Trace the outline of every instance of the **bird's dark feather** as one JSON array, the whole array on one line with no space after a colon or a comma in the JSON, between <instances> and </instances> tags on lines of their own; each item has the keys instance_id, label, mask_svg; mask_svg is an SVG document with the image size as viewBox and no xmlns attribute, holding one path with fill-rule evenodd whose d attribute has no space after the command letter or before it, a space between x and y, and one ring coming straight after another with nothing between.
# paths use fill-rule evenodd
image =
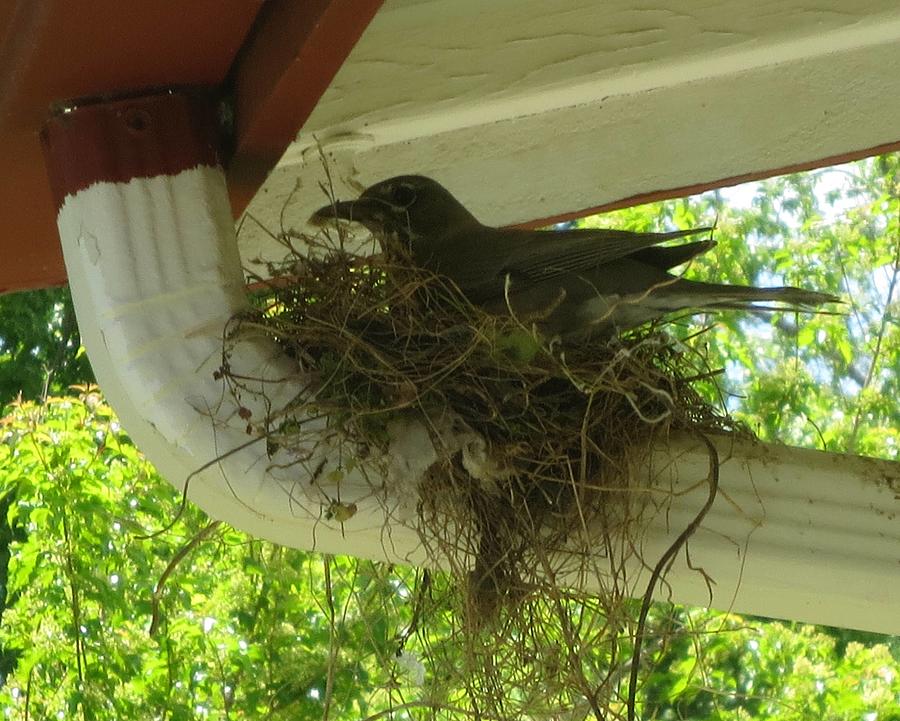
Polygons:
<instances>
[{"instance_id":1,"label":"bird's dark feather","mask_svg":"<svg viewBox=\"0 0 900 721\"><path fill-rule=\"evenodd\" d=\"M648 265L661 270L677 265L713 246L713 241L703 241L673 248L654 248L658 243L710 231L708 227L660 233L642 233L610 229L581 229L558 231L536 231L520 229L488 230L479 225L448 234L420 249L414 246L417 262L449 275L475 303L501 297L506 275L510 275L520 289L574 273L584 273L620 259L656 251ZM457 261L462 256L471 260L463 265ZM645 263L649 258L641 257Z\"/></svg>"},{"instance_id":2,"label":"bird's dark feather","mask_svg":"<svg viewBox=\"0 0 900 721\"><path fill-rule=\"evenodd\" d=\"M613 229L580 229L556 231L493 228L480 223L453 195L437 182L421 176L398 176L370 186L357 201L336 202L318 211L315 217L352 219L401 242L419 266L451 278L470 301L493 313L511 312L521 320L535 323L544 334L571 337L613 333L680 310L766 309L762 302L798 310L840 300L834 295L790 287L764 288L724 285L687 280L667 272L715 246L714 240L705 240L661 247L664 242L709 232L709 227L661 233L642 233Z\"/></svg>"},{"instance_id":3,"label":"bird's dark feather","mask_svg":"<svg viewBox=\"0 0 900 721\"><path fill-rule=\"evenodd\" d=\"M510 234L521 234L521 241L516 244L501 267L501 272L510 272L537 282L568 273L588 271L602 265L631 255L636 252L670 240L710 231L709 227L661 233L638 233L622 230L600 229L584 229L542 232L509 230Z\"/></svg>"},{"instance_id":4,"label":"bird's dark feather","mask_svg":"<svg viewBox=\"0 0 900 721\"><path fill-rule=\"evenodd\" d=\"M643 249L630 254L630 258L663 270L667 270L687 262L699 255L708 251L717 245L716 241L710 240L704 240L675 246L653 247Z\"/></svg>"}]
</instances>

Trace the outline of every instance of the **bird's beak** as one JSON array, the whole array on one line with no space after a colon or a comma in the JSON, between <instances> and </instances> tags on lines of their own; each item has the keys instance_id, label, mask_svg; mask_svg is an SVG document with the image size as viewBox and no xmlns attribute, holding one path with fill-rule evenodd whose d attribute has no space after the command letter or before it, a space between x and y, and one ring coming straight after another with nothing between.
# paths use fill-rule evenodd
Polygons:
<instances>
[{"instance_id":1,"label":"bird's beak","mask_svg":"<svg viewBox=\"0 0 900 721\"><path fill-rule=\"evenodd\" d=\"M309 222L314 225L321 225L332 219L339 219L363 223L375 219L379 212L383 213L383 204L368 198L362 197L355 200L334 202L319 209L311 216Z\"/></svg>"}]
</instances>

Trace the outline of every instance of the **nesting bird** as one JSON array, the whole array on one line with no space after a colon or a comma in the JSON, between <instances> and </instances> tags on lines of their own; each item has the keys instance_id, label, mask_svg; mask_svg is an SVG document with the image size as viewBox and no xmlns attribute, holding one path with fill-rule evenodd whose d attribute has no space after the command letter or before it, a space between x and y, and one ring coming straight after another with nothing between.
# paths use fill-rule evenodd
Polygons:
<instances>
[{"instance_id":1,"label":"nesting bird","mask_svg":"<svg viewBox=\"0 0 900 721\"><path fill-rule=\"evenodd\" d=\"M357 199L333 203L315 212L313 221L338 218L359 223L392 242L402 243L418 266L450 278L471 302L494 314L510 313L539 329L546 336L565 339L609 335L673 313L687 311L808 309L840 300L834 295L792 287L755 287L701 282L684 279L668 271L711 249L716 243L709 239L662 247L663 242L710 232L710 227L659 233L642 233L610 229L536 230L491 227L481 223L441 184L425 176L405 175L391 178L370 186Z\"/></svg>"}]
</instances>

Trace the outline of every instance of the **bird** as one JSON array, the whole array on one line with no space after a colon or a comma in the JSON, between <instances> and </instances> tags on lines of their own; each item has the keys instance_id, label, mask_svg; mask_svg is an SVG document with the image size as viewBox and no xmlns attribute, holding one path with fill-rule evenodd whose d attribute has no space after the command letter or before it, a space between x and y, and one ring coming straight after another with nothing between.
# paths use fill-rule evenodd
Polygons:
<instances>
[{"instance_id":1,"label":"bird","mask_svg":"<svg viewBox=\"0 0 900 721\"><path fill-rule=\"evenodd\" d=\"M511 314L544 335L563 340L611 336L674 313L695 313L725 310L811 310L822 304L841 301L832 294L791 287L758 287L712 283L685 279L670 272L717 245L711 238L663 247L665 242L711 232L713 228L703 227L665 232L635 232L617 229L588 229L542 230L491 227L482 223L438 181L421 175L399 175L376 183L365 189L356 199L333 202L317 210L309 220L318 225L337 219L359 223L388 243L401 243L417 266L449 278L470 302L492 314Z\"/></svg>"}]
</instances>

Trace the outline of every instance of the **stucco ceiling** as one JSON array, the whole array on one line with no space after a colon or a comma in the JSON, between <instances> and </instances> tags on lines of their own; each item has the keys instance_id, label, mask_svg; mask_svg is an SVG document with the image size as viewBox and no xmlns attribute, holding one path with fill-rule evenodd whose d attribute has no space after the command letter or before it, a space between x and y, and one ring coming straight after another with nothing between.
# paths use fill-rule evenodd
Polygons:
<instances>
[{"instance_id":1,"label":"stucco ceiling","mask_svg":"<svg viewBox=\"0 0 900 721\"><path fill-rule=\"evenodd\" d=\"M578 213L638 196L673 195L684 190L867 154L900 141L900 6L893 0L771 0L749 3L739 0L616 0L600 3L583 0L387 0L248 209L270 231L282 224L300 229L311 210L322 204L320 147L325 152L341 196L353 193L352 187L403 172L422 172L440 179L485 221L500 224L520 223ZM240 239L246 259L280 253L262 229L246 223Z\"/></svg>"}]
</instances>

